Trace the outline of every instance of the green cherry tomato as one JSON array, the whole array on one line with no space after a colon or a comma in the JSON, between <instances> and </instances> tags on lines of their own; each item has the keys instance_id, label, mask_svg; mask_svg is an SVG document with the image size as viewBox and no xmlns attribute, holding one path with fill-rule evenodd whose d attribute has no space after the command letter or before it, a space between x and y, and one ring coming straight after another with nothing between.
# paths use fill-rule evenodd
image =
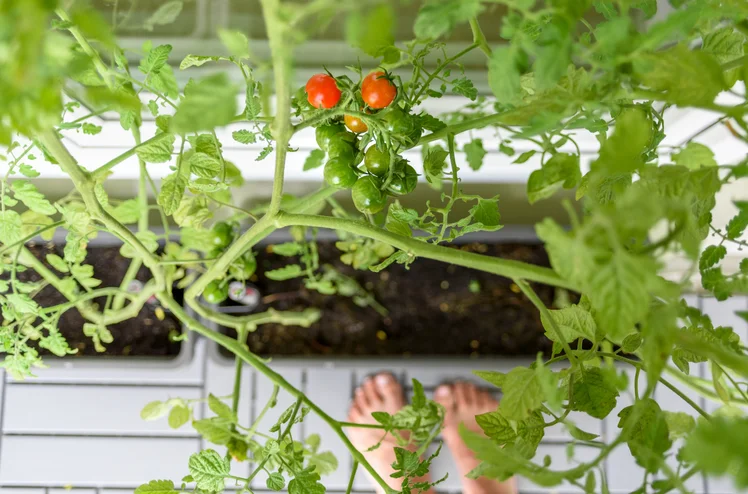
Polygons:
<instances>
[{"instance_id":1,"label":"green cherry tomato","mask_svg":"<svg viewBox=\"0 0 748 494\"><path fill-rule=\"evenodd\" d=\"M418 175L415 169L408 164L405 164L403 172L394 176L386 188L388 192L395 195L403 195L408 194L414 190L417 184L418 179Z\"/></svg>"},{"instance_id":2,"label":"green cherry tomato","mask_svg":"<svg viewBox=\"0 0 748 494\"><path fill-rule=\"evenodd\" d=\"M421 134L421 127L418 121L415 117L408 114L403 110L399 108L394 108L385 115L387 127L397 140L404 144L405 149L411 148L420 140Z\"/></svg>"},{"instance_id":3,"label":"green cherry tomato","mask_svg":"<svg viewBox=\"0 0 748 494\"><path fill-rule=\"evenodd\" d=\"M348 139L347 134L354 135L346 132L347 133L341 133L332 138L329 142L327 151L329 158L340 158L345 161L353 162L356 153L352 141Z\"/></svg>"},{"instance_id":4,"label":"green cherry tomato","mask_svg":"<svg viewBox=\"0 0 748 494\"><path fill-rule=\"evenodd\" d=\"M243 274L245 278L249 278L255 273L257 266L256 258L252 252L248 250L248 252L241 256L241 261L243 268Z\"/></svg>"},{"instance_id":5,"label":"green cherry tomato","mask_svg":"<svg viewBox=\"0 0 748 494\"><path fill-rule=\"evenodd\" d=\"M385 195L379 189L379 181L370 176L365 176L356 181L352 188L352 199L356 208L363 213L374 214L380 211L385 207L387 199Z\"/></svg>"},{"instance_id":6,"label":"green cherry tomato","mask_svg":"<svg viewBox=\"0 0 748 494\"><path fill-rule=\"evenodd\" d=\"M327 151L330 140L338 134L345 131L345 127L341 124L328 124L317 127L315 133L316 141L321 150Z\"/></svg>"},{"instance_id":7,"label":"green cherry tomato","mask_svg":"<svg viewBox=\"0 0 748 494\"><path fill-rule=\"evenodd\" d=\"M379 149L376 145L372 145L366 152L365 157L365 164L368 171L373 174L378 176L382 176L386 175L389 169L390 157L389 152Z\"/></svg>"},{"instance_id":8,"label":"green cherry tomato","mask_svg":"<svg viewBox=\"0 0 748 494\"><path fill-rule=\"evenodd\" d=\"M223 222L219 222L214 225L212 229L212 235L213 233L212 241L213 245L219 248L222 248L227 246L232 242L233 238L233 230L232 226L227 223Z\"/></svg>"},{"instance_id":9,"label":"green cherry tomato","mask_svg":"<svg viewBox=\"0 0 748 494\"><path fill-rule=\"evenodd\" d=\"M219 304L225 300L226 300L228 293L228 286L226 283L222 283L216 280L214 280L207 285L202 294L203 298L210 304Z\"/></svg>"},{"instance_id":10,"label":"green cherry tomato","mask_svg":"<svg viewBox=\"0 0 748 494\"><path fill-rule=\"evenodd\" d=\"M339 157L335 157L328 160L324 168L324 177L326 182L331 186L337 188L351 188L358 178L358 176L352 165L351 161L345 160Z\"/></svg>"}]
</instances>

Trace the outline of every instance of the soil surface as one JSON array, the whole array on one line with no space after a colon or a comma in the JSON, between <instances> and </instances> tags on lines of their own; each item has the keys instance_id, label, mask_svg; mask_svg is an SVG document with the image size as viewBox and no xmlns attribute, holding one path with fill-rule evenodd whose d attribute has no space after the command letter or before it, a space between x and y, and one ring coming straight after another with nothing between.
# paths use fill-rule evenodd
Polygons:
<instances>
[{"instance_id":1,"label":"soil surface","mask_svg":"<svg viewBox=\"0 0 748 494\"><path fill-rule=\"evenodd\" d=\"M68 356L72 358L86 356L176 356L179 352L181 343L171 341L169 336L171 332L181 333L181 325L174 315L166 312L163 320L159 320L156 314L157 305L146 303L137 317L107 327L113 335L113 343L103 344L107 351L100 353L96 351L90 338L84 335L82 329L85 320L76 309L67 310L60 319L59 329L72 349L78 349L78 353ZM131 260L119 255L119 247L89 247L85 263L94 266L94 277L103 282L96 288L118 286L124 277ZM45 260L47 254L55 253L62 257L64 245L45 244L28 244L30 251L58 276L64 276L52 268ZM47 286L33 299L42 306L47 307L68 302L54 287ZM17 275L20 281L37 281L42 278L35 272L29 269ZM150 277L150 272L142 266L136 278L144 284ZM107 301L104 297L93 301L101 306ZM46 350L38 349L43 354L50 354Z\"/></svg>"},{"instance_id":2,"label":"soil surface","mask_svg":"<svg viewBox=\"0 0 748 494\"><path fill-rule=\"evenodd\" d=\"M327 296L304 288L300 279L273 282L262 275L264 271L279 268L290 260L264 251L258 253L258 272L253 281L263 296L263 303L255 311L263 311L270 307L280 310L300 310L310 307L317 307L323 310L322 319L309 328L283 326L275 324L265 325L249 335L248 343L252 351L264 355L304 355L399 356L417 355L488 356L492 355L515 356L536 355L537 351L550 352L552 343L545 337L538 311L510 280L490 274L426 259L417 259L407 271L402 265L392 265L380 273L356 270L339 261L340 253L333 243L319 243L320 266L328 263L363 286L388 313L382 314L370 306L360 307L350 298L337 295ZM504 243L500 244L468 244L456 247L468 251L545 266L549 265L547 254L541 245ZM545 305L551 307L556 289L545 285L533 285ZM234 335L233 330L224 327L224 332Z\"/></svg>"}]
</instances>

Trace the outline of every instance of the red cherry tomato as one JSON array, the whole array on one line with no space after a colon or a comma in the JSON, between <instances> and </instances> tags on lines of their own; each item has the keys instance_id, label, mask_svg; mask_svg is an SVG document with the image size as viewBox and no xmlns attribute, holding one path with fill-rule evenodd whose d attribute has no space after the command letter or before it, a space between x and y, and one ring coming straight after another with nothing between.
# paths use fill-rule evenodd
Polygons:
<instances>
[{"instance_id":1,"label":"red cherry tomato","mask_svg":"<svg viewBox=\"0 0 748 494\"><path fill-rule=\"evenodd\" d=\"M345 115L344 119L346 127L352 132L357 133L363 133L368 130L368 126L358 117L349 115Z\"/></svg>"},{"instance_id":2,"label":"red cherry tomato","mask_svg":"<svg viewBox=\"0 0 748 494\"><path fill-rule=\"evenodd\" d=\"M327 74L316 74L309 79L305 87L307 95L308 102L316 108L332 108L341 100L341 92L337 86L335 79Z\"/></svg>"},{"instance_id":3,"label":"red cherry tomato","mask_svg":"<svg viewBox=\"0 0 748 494\"><path fill-rule=\"evenodd\" d=\"M361 86L361 92L364 102L370 107L374 109L381 109L386 107L393 102L397 94L397 90L394 84L388 78L384 71L376 71L365 77Z\"/></svg>"}]
</instances>

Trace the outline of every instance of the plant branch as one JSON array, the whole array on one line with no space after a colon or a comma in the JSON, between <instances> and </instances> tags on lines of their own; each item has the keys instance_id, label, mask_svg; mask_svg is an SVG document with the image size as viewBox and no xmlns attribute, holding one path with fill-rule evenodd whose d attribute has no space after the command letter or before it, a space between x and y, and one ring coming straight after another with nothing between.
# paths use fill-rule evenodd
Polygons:
<instances>
[{"instance_id":1,"label":"plant branch","mask_svg":"<svg viewBox=\"0 0 748 494\"><path fill-rule=\"evenodd\" d=\"M281 212L275 220L275 226L284 227L298 225L339 230L384 242L417 257L422 257L446 262L495 274L513 279L523 279L569 289L576 290L574 286L562 279L551 269L511 260L492 257L468 252L437 245L393 233L361 221L315 215L304 215Z\"/></svg>"},{"instance_id":2,"label":"plant branch","mask_svg":"<svg viewBox=\"0 0 748 494\"><path fill-rule=\"evenodd\" d=\"M492 57L492 51L482 30L478 22L477 18L472 17L469 22L471 29L473 33L473 38L474 42L484 53L489 59Z\"/></svg>"},{"instance_id":3,"label":"plant branch","mask_svg":"<svg viewBox=\"0 0 748 494\"><path fill-rule=\"evenodd\" d=\"M339 423L325 412L316 404L306 397L303 392L292 385L279 374L271 369L262 359L243 347L240 343L229 337L209 329L195 319L189 316L179 304L167 292L161 292L157 295L163 306L167 308L190 329L202 335L219 344L239 357L273 382L299 400L312 410L331 428L344 444L355 460L359 462L382 488L388 494L397 492L390 488L381 476L369 463L364 456L350 441Z\"/></svg>"}]
</instances>

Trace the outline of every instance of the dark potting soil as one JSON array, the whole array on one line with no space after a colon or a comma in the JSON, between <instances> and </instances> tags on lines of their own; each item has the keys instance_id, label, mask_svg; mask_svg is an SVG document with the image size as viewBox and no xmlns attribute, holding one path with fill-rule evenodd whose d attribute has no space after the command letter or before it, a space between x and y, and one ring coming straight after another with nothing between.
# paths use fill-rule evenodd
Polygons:
<instances>
[{"instance_id":1,"label":"dark potting soil","mask_svg":"<svg viewBox=\"0 0 748 494\"><path fill-rule=\"evenodd\" d=\"M179 352L181 344L170 339L170 333L181 334L181 325L175 316L167 312L161 321L157 316L157 306L147 302L136 317L107 327L113 336L113 343L104 344L106 350L100 353L96 351L90 338L84 335L82 328L85 321L76 308L70 309L61 316L58 327L72 349L79 351L69 357L92 356L176 356ZM102 281L98 288L119 286L128 268L130 260L119 255L119 247L89 247L85 263L93 266L95 278ZM62 257L64 245L46 244L29 245L29 250L49 268L60 276L64 276L54 270L46 261L46 255L54 253ZM47 286L33 299L44 308L68 302L54 287ZM42 278L30 268L16 276L20 281L35 282ZM142 266L135 278L144 283L150 279L150 272ZM106 302L106 298L98 298L93 301L101 306ZM46 350L40 349L40 353L49 354Z\"/></svg>"},{"instance_id":2,"label":"dark potting soil","mask_svg":"<svg viewBox=\"0 0 748 494\"><path fill-rule=\"evenodd\" d=\"M524 356L551 352L551 342L545 337L538 311L510 280L491 274L426 259L417 259L408 269L400 265L392 265L380 273L353 269L339 261L340 253L333 243L319 243L320 265L330 264L345 275L353 278L372 295L388 312L385 316L370 306L360 307L350 298L337 295L328 296L305 289L299 279L276 281L267 279L262 273L286 265L290 260L265 251L258 252L258 271L253 281L263 296L263 303L255 311L271 309L295 311L316 306L322 310L322 318L309 328L267 324L248 336L250 350L263 355L309 356L318 355L382 356L436 355L471 356ZM468 251L545 266L549 266L547 254L541 245L508 243L496 244L473 243L455 247ZM548 286L532 284L545 305L551 307L556 289ZM226 333L234 335L233 330L223 328Z\"/></svg>"}]
</instances>

